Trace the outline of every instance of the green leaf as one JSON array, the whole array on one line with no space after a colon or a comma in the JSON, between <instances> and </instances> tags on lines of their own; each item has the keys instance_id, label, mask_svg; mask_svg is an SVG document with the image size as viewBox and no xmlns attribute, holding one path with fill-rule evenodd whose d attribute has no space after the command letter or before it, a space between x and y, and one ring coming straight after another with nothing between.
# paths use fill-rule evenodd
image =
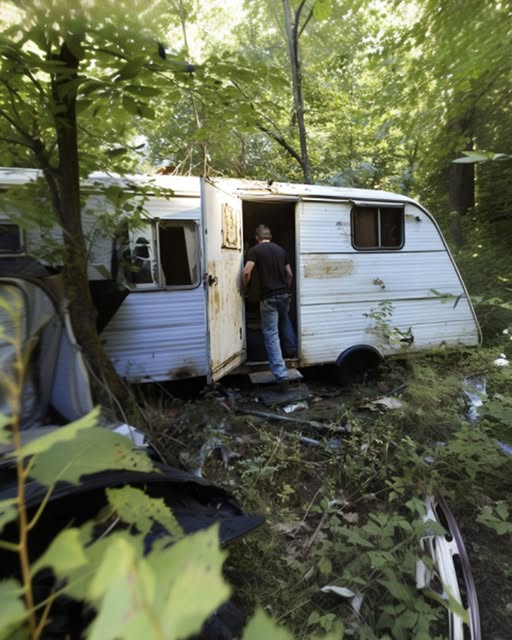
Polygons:
<instances>
[{"instance_id":1,"label":"green leaf","mask_svg":"<svg viewBox=\"0 0 512 640\"><path fill-rule=\"evenodd\" d=\"M490 152L484 151L464 151L464 156L456 159L452 161L453 163L464 164L469 164L488 161L490 160L495 161L508 159L512 157L510 154Z\"/></svg>"},{"instance_id":2,"label":"green leaf","mask_svg":"<svg viewBox=\"0 0 512 640\"><path fill-rule=\"evenodd\" d=\"M136 77L140 72L145 62L145 58L139 57L127 63L118 70L116 76L115 80L124 80Z\"/></svg>"},{"instance_id":3,"label":"green leaf","mask_svg":"<svg viewBox=\"0 0 512 640\"><path fill-rule=\"evenodd\" d=\"M5 444L12 444L12 432L9 427L12 421L11 417L4 414L0 414L0 445Z\"/></svg>"},{"instance_id":4,"label":"green leaf","mask_svg":"<svg viewBox=\"0 0 512 640\"><path fill-rule=\"evenodd\" d=\"M124 89L134 95L141 97L155 97L161 95L162 91L158 88L140 85L127 85Z\"/></svg>"},{"instance_id":5,"label":"green leaf","mask_svg":"<svg viewBox=\"0 0 512 640\"><path fill-rule=\"evenodd\" d=\"M316 20L320 21L324 20L330 16L331 12L331 0L316 0L313 9L313 15Z\"/></svg>"},{"instance_id":6,"label":"green leaf","mask_svg":"<svg viewBox=\"0 0 512 640\"><path fill-rule=\"evenodd\" d=\"M127 544L134 548L137 555L142 556L143 552L143 544L141 536L134 536L126 531L122 531L114 532L91 543L91 539L93 538L94 524L90 522L83 525L80 529L80 541L87 559L86 564L80 566L69 570L67 583L65 589L66 594L75 599L80 600L86 600L90 598L90 586L103 560L106 553L111 553L109 550L114 541L120 539L125 540Z\"/></svg>"},{"instance_id":7,"label":"green leaf","mask_svg":"<svg viewBox=\"0 0 512 640\"><path fill-rule=\"evenodd\" d=\"M118 636L128 640L151 639L164 636L169 640L183 639L199 631L203 623L229 595L229 587L225 584L222 574L222 564L226 554L219 549L218 527L187 536L172 547L154 549L145 559L142 555L142 546L137 547L127 538L115 537L108 546L103 545L103 555L99 568L90 584L88 593L99 612L91 627L89 640L110 640Z\"/></svg>"},{"instance_id":8,"label":"green leaf","mask_svg":"<svg viewBox=\"0 0 512 640\"><path fill-rule=\"evenodd\" d=\"M260 608L258 608L246 627L242 636L242 640L261 640L265 639L272 640L293 640L293 636L287 629L280 627Z\"/></svg>"},{"instance_id":9,"label":"green leaf","mask_svg":"<svg viewBox=\"0 0 512 640\"><path fill-rule=\"evenodd\" d=\"M98 603L96 607L98 612L90 628L88 640L108 640L121 637L126 640L145 638L152 640L163 636L162 629L154 615L152 608L155 592L155 576L145 560L135 546L128 539L117 537L112 539L106 548L100 565L90 585L89 598Z\"/></svg>"},{"instance_id":10,"label":"green leaf","mask_svg":"<svg viewBox=\"0 0 512 640\"><path fill-rule=\"evenodd\" d=\"M87 110L87 109L95 104L93 100L89 100L84 98L80 98L82 99L77 100L76 107L77 114L80 114Z\"/></svg>"},{"instance_id":11,"label":"green leaf","mask_svg":"<svg viewBox=\"0 0 512 640\"><path fill-rule=\"evenodd\" d=\"M90 413L76 421L59 428L24 445L18 452L18 457L22 458L47 451L56 444L70 441L75 439L79 433L85 429L90 429L94 427L97 422L100 412L99 407L95 407Z\"/></svg>"},{"instance_id":12,"label":"green leaf","mask_svg":"<svg viewBox=\"0 0 512 640\"><path fill-rule=\"evenodd\" d=\"M226 554L220 550L217 525L186 537L173 546L156 550L149 556L148 561L159 578L155 600L155 606L164 628L174 630L172 638L184 638L199 631L204 620L212 614L229 596L230 590L222 575L222 567Z\"/></svg>"},{"instance_id":13,"label":"green leaf","mask_svg":"<svg viewBox=\"0 0 512 640\"><path fill-rule=\"evenodd\" d=\"M448 601L448 608L466 624L469 624L469 615L467 610L463 607L461 603L457 598L452 595L450 588L445 585L444 586Z\"/></svg>"},{"instance_id":14,"label":"green leaf","mask_svg":"<svg viewBox=\"0 0 512 640\"><path fill-rule=\"evenodd\" d=\"M107 489L106 492L108 500L111 505L123 522L134 525L142 535L148 534L155 521L159 523L166 528L170 536L176 540L183 537L183 530L169 508L167 506L162 498L152 498L146 495L142 490L128 486L120 489Z\"/></svg>"},{"instance_id":15,"label":"green leaf","mask_svg":"<svg viewBox=\"0 0 512 640\"><path fill-rule=\"evenodd\" d=\"M404 584L399 581L396 576L389 574L389 577L378 580L378 582L384 586L389 592L393 597L402 602L406 603L410 601L411 597L411 592L409 588Z\"/></svg>"},{"instance_id":16,"label":"green leaf","mask_svg":"<svg viewBox=\"0 0 512 640\"><path fill-rule=\"evenodd\" d=\"M139 115L139 105L140 103L135 100L130 96L124 95L122 99L123 106L125 110L129 113L133 115Z\"/></svg>"},{"instance_id":17,"label":"green leaf","mask_svg":"<svg viewBox=\"0 0 512 640\"><path fill-rule=\"evenodd\" d=\"M151 120L154 119L155 115L155 111L145 103L141 102L140 104L139 102L139 115L144 118Z\"/></svg>"},{"instance_id":18,"label":"green leaf","mask_svg":"<svg viewBox=\"0 0 512 640\"><path fill-rule=\"evenodd\" d=\"M145 453L133 450L133 444L126 438L107 429L95 427L79 431L71 441L58 442L49 449L37 455L30 470L30 477L48 486L52 484L57 480L61 480L76 484L83 475L106 470L123 469L129 469L144 472L155 471L151 461Z\"/></svg>"},{"instance_id":19,"label":"green leaf","mask_svg":"<svg viewBox=\"0 0 512 640\"><path fill-rule=\"evenodd\" d=\"M11 637L14 630L19 627L26 617L26 611L22 600L23 592L22 586L13 578L0 582L0 640L3 640Z\"/></svg>"},{"instance_id":20,"label":"green leaf","mask_svg":"<svg viewBox=\"0 0 512 640\"><path fill-rule=\"evenodd\" d=\"M13 520L17 518L18 513L17 506L17 498L13 498L0 501L0 533L2 532L5 525Z\"/></svg>"},{"instance_id":21,"label":"green leaf","mask_svg":"<svg viewBox=\"0 0 512 640\"><path fill-rule=\"evenodd\" d=\"M67 576L69 572L85 564L87 561L80 538L80 530L76 528L62 530L52 541L50 545L43 555L32 565L31 570L32 575L35 575L42 567L50 567L58 578Z\"/></svg>"},{"instance_id":22,"label":"green leaf","mask_svg":"<svg viewBox=\"0 0 512 640\"><path fill-rule=\"evenodd\" d=\"M79 33L72 33L67 35L65 39L66 44L71 52L79 62L84 56L84 48L82 45L83 34Z\"/></svg>"}]
</instances>

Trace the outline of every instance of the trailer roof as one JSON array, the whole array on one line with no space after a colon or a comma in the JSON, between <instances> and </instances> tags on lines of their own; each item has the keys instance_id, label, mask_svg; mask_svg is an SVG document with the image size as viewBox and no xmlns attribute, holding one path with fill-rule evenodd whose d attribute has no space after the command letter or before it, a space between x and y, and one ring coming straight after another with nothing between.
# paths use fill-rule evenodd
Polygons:
<instances>
[{"instance_id":1,"label":"trailer roof","mask_svg":"<svg viewBox=\"0 0 512 640\"><path fill-rule=\"evenodd\" d=\"M212 179L211 182L228 187L232 193L238 193L242 198L251 199L286 197L301 199L316 199L355 201L380 200L384 202L416 202L411 198L401 194L387 191L323 185L276 182L229 178ZM150 185L163 189L169 189L178 195L200 196L201 187L201 178L192 176L150 175L135 174L122 176L103 172L93 172L83 181L84 185L90 188L94 188L95 183L102 183L106 185L118 185L129 189L135 186ZM0 186L20 185L42 176L42 170L22 168L0 168Z\"/></svg>"},{"instance_id":2,"label":"trailer roof","mask_svg":"<svg viewBox=\"0 0 512 640\"><path fill-rule=\"evenodd\" d=\"M284 183L274 182L270 184L262 181L242 180L233 180L240 185L236 189L241 195L256 196L267 194L271 196L289 196L304 199L319 199L352 201L357 200L377 200L397 202L415 202L412 198L401 194L380 190L376 190L313 184Z\"/></svg>"}]
</instances>

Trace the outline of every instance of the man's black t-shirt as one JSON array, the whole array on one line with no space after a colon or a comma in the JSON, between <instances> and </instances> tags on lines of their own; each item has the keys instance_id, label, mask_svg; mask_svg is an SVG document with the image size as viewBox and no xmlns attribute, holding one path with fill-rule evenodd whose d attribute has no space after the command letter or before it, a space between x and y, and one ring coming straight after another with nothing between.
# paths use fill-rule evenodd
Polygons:
<instances>
[{"instance_id":1,"label":"man's black t-shirt","mask_svg":"<svg viewBox=\"0 0 512 640\"><path fill-rule=\"evenodd\" d=\"M288 292L287 276L285 267L289 262L287 252L277 244L272 242L260 242L248 250L246 260L254 262L261 284L261 298L264 299L276 294L284 293Z\"/></svg>"}]
</instances>

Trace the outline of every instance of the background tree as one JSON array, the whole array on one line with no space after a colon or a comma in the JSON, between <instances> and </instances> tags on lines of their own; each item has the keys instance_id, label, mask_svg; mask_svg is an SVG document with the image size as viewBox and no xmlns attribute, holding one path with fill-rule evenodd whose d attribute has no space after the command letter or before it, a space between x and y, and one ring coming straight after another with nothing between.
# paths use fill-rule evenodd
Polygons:
<instances>
[{"instance_id":1,"label":"background tree","mask_svg":"<svg viewBox=\"0 0 512 640\"><path fill-rule=\"evenodd\" d=\"M4 2L10 19L0 40L0 135L2 142L12 148L11 159L40 167L47 185L55 220L62 230L63 246L63 271L73 327L91 370L97 396L105 402L107 395L104 388L109 387L121 398L121 390L113 369L104 353L95 328L95 313L87 280L87 249L81 220L80 177L92 168L116 167L113 156L124 150L120 142L128 141L138 120L155 116L147 101L165 90L168 100L176 88L175 71L183 68L177 59L168 59L159 39L163 8L162 2L100 0L93 2L73 2L28 0L20 6L18 2Z\"/></svg>"}]
</instances>

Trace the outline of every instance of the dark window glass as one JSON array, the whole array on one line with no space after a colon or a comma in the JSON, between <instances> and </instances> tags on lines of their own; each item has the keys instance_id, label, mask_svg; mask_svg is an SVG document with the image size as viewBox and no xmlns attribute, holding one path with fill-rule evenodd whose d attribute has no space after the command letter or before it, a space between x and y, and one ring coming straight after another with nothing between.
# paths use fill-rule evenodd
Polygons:
<instances>
[{"instance_id":1,"label":"dark window glass","mask_svg":"<svg viewBox=\"0 0 512 640\"><path fill-rule=\"evenodd\" d=\"M15 224L0 222L0 252L19 252L21 249L21 236L19 226Z\"/></svg>"},{"instance_id":2,"label":"dark window glass","mask_svg":"<svg viewBox=\"0 0 512 640\"><path fill-rule=\"evenodd\" d=\"M378 210L374 208L358 208L353 210L354 245L357 247L374 247L378 246Z\"/></svg>"},{"instance_id":3,"label":"dark window glass","mask_svg":"<svg viewBox=\"0 0 512 640\"><path fill-rule=\"evenodd\" d=\"M380 227L381 231L380 246L384 248L400 248L403 243L403 209L399 208L380 208Z\"/></svg>"},{"instance_id":4,"label":"dark window glass","mask_svg":"<svg viewBox=\"0 0 512 640\"><path fill-rule=\"evenodd\" d=\"M400 249L403 245L404 238L403 234L404 224L404 210L400 207L359 207L355 206L352 210L352 230L353 244L356 249Z\"/></svg>"},{"instance_id":5,"label":"dark window glass","mask_svg":"<svg viewBox=\"0 0 512 640\"><path fill-rule=\"evenodd\" d=\"M197 226L192 222L185 221L181 223L172 223L160 222L159 229L160 262L163 278L162 286L192 286L198 284L198 270L197 259L198 253Z\"/></svg>"}]
</instances>

